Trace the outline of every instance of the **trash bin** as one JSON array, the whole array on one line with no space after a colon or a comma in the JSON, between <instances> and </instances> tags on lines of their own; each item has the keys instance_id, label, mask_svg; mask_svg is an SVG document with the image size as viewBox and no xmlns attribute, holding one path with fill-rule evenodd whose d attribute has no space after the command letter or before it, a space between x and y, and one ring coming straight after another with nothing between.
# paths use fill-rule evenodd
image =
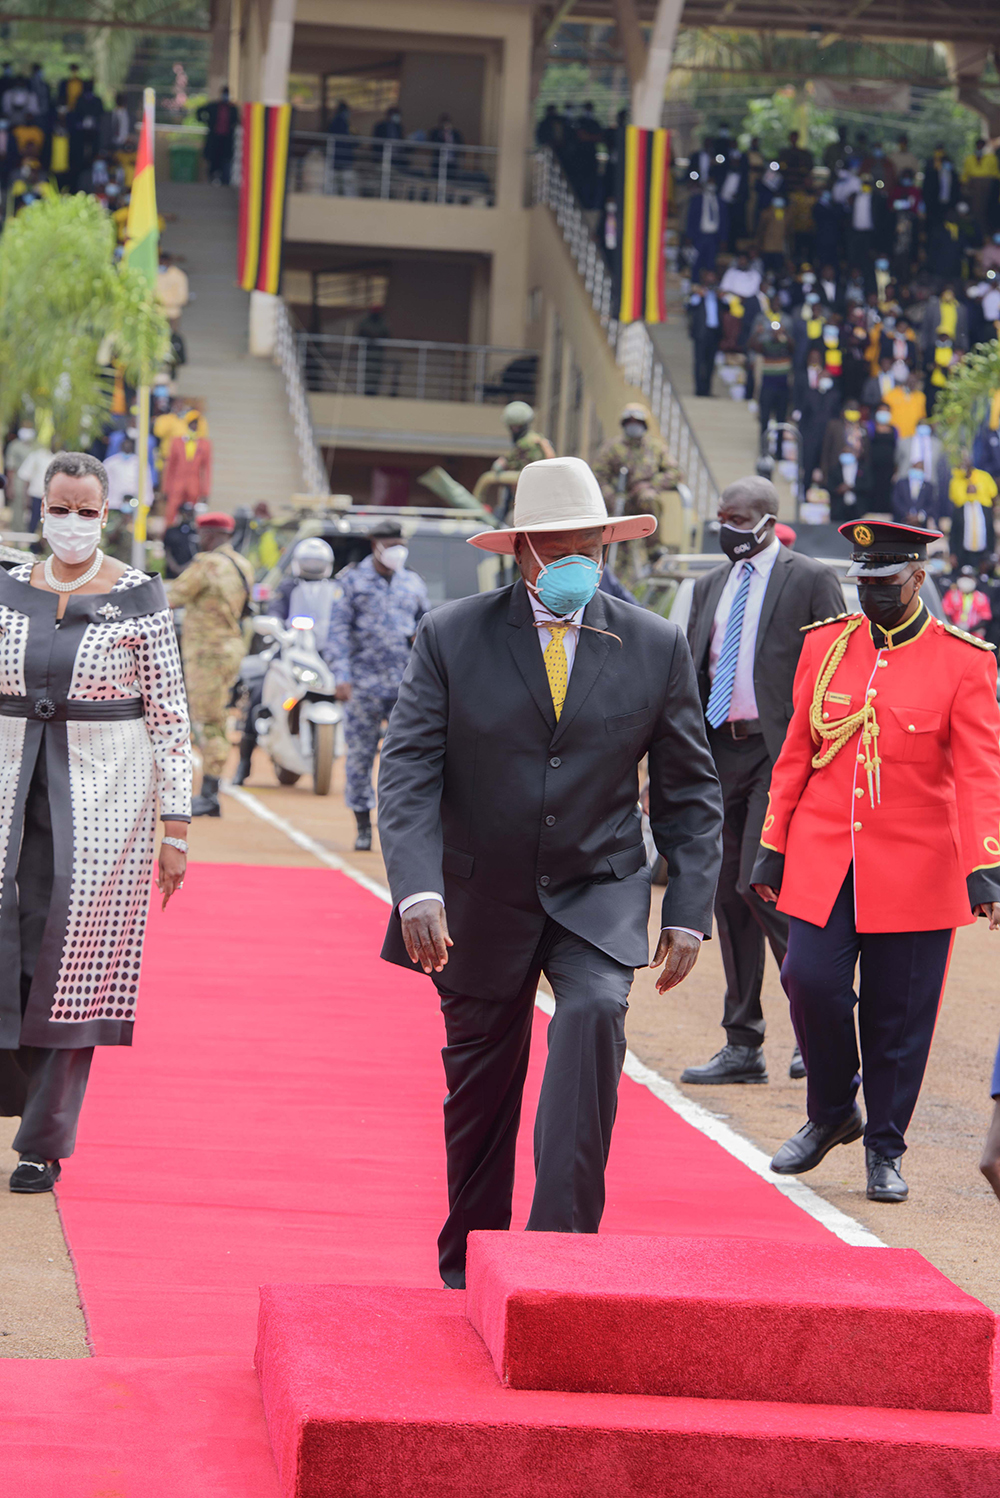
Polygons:
<instances>
[{"instance_id":1,"label":"trash bin","mask_svg":"<svg viewBox=\"0 0 1000 1498\"><path fill-rule=\"evenodd\" d=\"M171 182L194 182L198 181L200 152L197 147L187 143L176 143L169 146L169 174Z\"/></svg>"}]
</instances>

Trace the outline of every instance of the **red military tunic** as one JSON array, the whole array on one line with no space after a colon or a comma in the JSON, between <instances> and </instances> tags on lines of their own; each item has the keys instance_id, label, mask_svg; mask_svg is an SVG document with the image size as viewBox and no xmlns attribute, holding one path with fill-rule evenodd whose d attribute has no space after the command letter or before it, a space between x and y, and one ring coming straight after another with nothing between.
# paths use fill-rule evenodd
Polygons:
<instances>
[{"instance_id":1,"label":"red military tunic","mask_svg":"<svg viewBox=\"0 0 1000 1498\"><path fill-rule=\"evenodd\" d=\"M1000 715L996 695L997 669L993 649L924 612L914 620L886 634L859 615L847 615L809 628L800 659L793 690L794 709L786 740L773 772L761 848L784 856L784 866L763 850L754 873L755 882L780 882L779 910L824 927L852 862L854 867L856 929L860 932L914 932L971 924L973 904L1000 898ZM818 681L843 631L857 620L840 661L815 709L826 732L870 703L873 712L867 725L861 723L822 769L812 763L832 746L811 720Z\"/></svg>"}]
</instances>

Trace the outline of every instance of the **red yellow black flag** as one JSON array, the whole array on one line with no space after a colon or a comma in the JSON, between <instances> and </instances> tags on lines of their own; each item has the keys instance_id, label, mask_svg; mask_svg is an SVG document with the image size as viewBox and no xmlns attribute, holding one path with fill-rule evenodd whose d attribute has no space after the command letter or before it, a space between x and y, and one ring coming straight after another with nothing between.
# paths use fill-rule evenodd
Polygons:
<instances>
[{"instance_id":1,"label":"red yellow black flag","mask_svg":"<svg viewBox=\"0 0 1000 1498\"><path fill-rule=\"evenodd\" d=\"M617 261L618 281L617 316L623 324L635 321L661 322L666 319L663 242L667 219L670 151L669 132L663 129L648 130L626 125L618 152L618 200L617 207L618 239Z\"/></svg>"},{"instance_id":2,"label":"red yellow black flag","mask_svg":"<svg viewBox=\"0 0 1000 1498\"><path fill-rule=\"evenodd\" d=\"M248 103L243 108L243 155L238 230L238 281L244 289L278 293L280 281L284 214L287 184L291 113L290 105L267 106L259 103Z\"/></svg>"}]
</instances>

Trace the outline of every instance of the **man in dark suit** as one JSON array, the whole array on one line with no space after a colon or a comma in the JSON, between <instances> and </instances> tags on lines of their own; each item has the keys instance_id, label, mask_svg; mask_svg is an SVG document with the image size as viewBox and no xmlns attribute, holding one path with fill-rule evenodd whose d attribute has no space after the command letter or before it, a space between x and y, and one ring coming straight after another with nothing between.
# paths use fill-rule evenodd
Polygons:
<instances>
[{"instance_id":1,"label":"man in dark suit","mask_svg":"<svg viewBox=\"0 0 1000 1498\"><path fill-rule=\"evenodd\" d=\"M692 292L687 308L689 331L693 346L695 394L699 396L710 396L716 356L722 335L722 306L717 287L717 277L714 270L707 269L701 272L699 284Z\"/></svg>"},{"instance_id":2,"label":"man in dark suit","mask_svg":"<svg viewBox=\"0 0 1000 1498\"><path fill-rule=\"evenodd\" d=\"M439 1263L445 1285L463 1287L468 1231L509 1228L516 1139L537 982L544 972L556 997L535 1131L536 1185L528 1229L596 1233L604 1207L604 1177L625 1050L624 1021L634 967L648 965L649 876L638 807L638 764L648 754L652 838L671 869L653 966L665 964L656 985L663 993L688 975L709 928L720 859L722 806L689 651L677 626L597 590L605 545L653 533L653 516L609 517L595 476L580 458L557 458L529 463L518 478L512 529L474 536L473 545L516 558L521 577L511 586L444 605L422 619L384 743L379 778L379 830L395 907L382 953L387 960L433 975L445 1020L445 1124L450 1212L439 1239Z\"/></svg>"},{"instance_id":3,"label":"man in dark suit","mask_svg":"<svg viewBox=\"0 0 1000 1498\"><path fill-rule=\"evenodd\" d=\"M792 710L792 687L806 625L843 613L843 593L834 572L822 564L781 546L774 533L779 497L769 480L751 475L726 488L719 501L720 543L729 560L697 580L687 630L706 713L709 741L724 796L723 862L715 908L727 985L722 1022L728 1042L707 1064L686 1068L680 1080L687 1083L766 1083L761 992L767 942L780 968L787 945L788 920L758 897L749 884L764 821L772 767L781 749ZM798 1058L793 1058L793 1075L803 1075Z\"/></svg>"}]
</instances>

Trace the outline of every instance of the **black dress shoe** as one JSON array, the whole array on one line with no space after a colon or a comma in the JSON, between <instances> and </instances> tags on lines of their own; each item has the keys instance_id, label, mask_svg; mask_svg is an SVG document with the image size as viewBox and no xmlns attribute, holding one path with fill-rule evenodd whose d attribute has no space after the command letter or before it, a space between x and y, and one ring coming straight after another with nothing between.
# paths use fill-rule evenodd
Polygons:
<instances>
[{"instance_id":1,"label":"black dress shoe","mask_svg":"<svg viewBox=\"0 0 1000 1498\"><path fill-rule=\"evenodd\" d=\"M808 1122L794 1135L782 1145L770 1162L770 1169L776 1173L790 1175L806 1172L816 1167L835 1145L851 1143L861 1137L865 1125L859 1108L855 1106L851 1114L837 1125L824 1125Z\"/></svg>"},{"instance_id":2,"label":"black dress shoe","mask_svg":"<svg viewBox=\"0 0 1000 1498\"><path fill-rule=\"evenodd\" d=\"M717 1084L736 1083L759 1084L768 1082L766 1064L762 1047L738 1046L727 1044L705 1065L685 1068L679 1081L690 1084Z\"/></svg>"},{"instance_id":3,"label":"black dress shoe","mask_svg":"<svg viewBox=\"0 0 1000 1498\"><path fill-rule=\"evenodd\" d=\"M24 1155L10 1177L9 1188L11 1192L22 1194L35 1194L51 1192L61 1173L61 1166L58 1160L49 1165L42 1157Z\"/></svg>"},{"instance_id":4,"label":"black dress shoe","mask_svg":"<svg viewBox=\"0 0 1000 1498\"><path fill-rule=\"evenodd\" d=\"M370 851L372 844L372 831L370 813L366 812L355 812L357 834L354 846L355 851Z\"/></svg>"},{"instance_id":5,"label":"black dress shoe","mask_svg":"<svg viewBox=\"0 0 1000 1498\"><path fill-rule=\"evenodd\" d=\"M869 1200L896 1203L905 1201L908 1196L908 1187L901 1174L900 1168L901 1156L893 1158L885 1156L871 1148L866 1148L867 1187L866 1195Z\"/></svg>"},{"instance_id":6,"label":"black dress shoe","mask_svg":"<svg viewBox=\"0 0 1000 1498\"><path fill-rule=\"evenodd\" d=\"M796 1044L793 1051L789 1068L789 1078L799 1080L806 1078L806 1069L799 1046Z\"/></svg>"},{"instance_id":7,"label":"black dress shoe","mask_svg":"<svg viewBox=\"0 0 1000 1498\"><path fill-rule=\"evenodd\" d=\"M199 795L192 797L191 808L191 816L221 817L221 807L218 794L219 782L218 777L203 776Z\"/></svg>"},{"instance_id":8,"label":"black dress shoe","mask_svg":"<svg viewBox=\"0 0 1000 1498\"><path fill-rule=\"evenodd\" d=\"M231 778L231 785L240 786L244 784L250 773L251 767L251 760L249 756L245 758L241 758L235 771Z\"/></svg>"}]
</instances>

